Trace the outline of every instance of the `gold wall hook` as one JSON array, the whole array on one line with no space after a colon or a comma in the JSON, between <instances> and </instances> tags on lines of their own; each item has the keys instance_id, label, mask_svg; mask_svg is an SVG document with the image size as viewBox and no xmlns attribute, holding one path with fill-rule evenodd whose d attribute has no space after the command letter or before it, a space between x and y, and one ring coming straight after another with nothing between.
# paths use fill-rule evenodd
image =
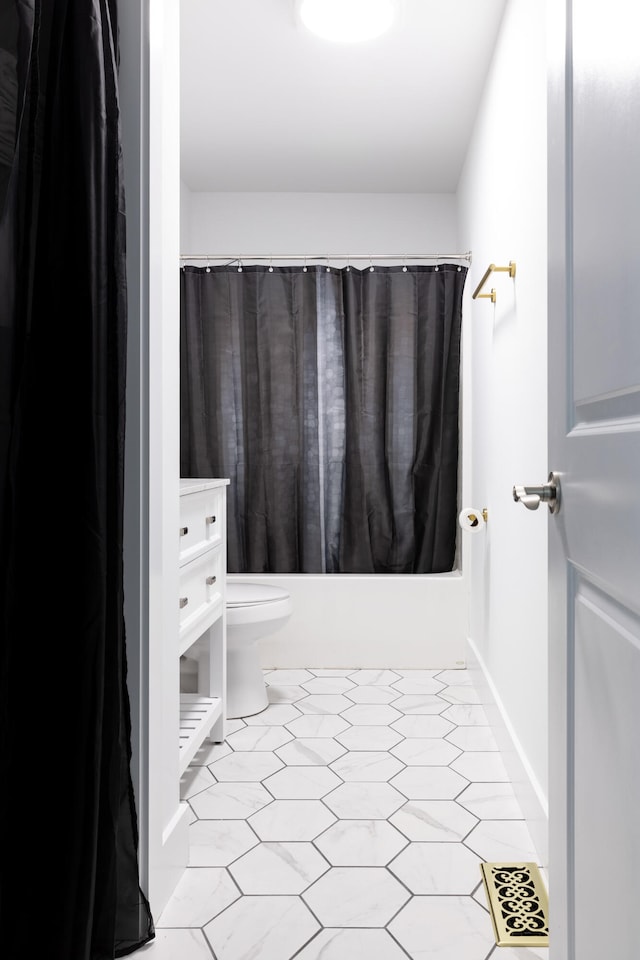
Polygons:
<instances>
[{"instance_id":1,"label":"gold wall hook","mask_svg":"<svg viewBox=\"0 0 640 960\"><path fill-rule=\"evenodd\" d=\"M490 299L492 303L496 303L496 292L493 287L489 293L480 293L483 287L490 276L494 272L508 272L511 278L515 278L516 274L516 261L510 261L508 266L497 266L493 263L489 265L481 281L472 295L472 299L486 298Z\"/></svg>"}]
</instances>

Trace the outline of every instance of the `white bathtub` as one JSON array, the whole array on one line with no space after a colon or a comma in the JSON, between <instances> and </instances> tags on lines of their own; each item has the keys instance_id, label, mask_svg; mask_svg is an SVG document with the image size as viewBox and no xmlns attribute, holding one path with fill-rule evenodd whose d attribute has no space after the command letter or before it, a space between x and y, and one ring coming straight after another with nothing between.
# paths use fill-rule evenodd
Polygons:
<instances>
[{"instance_id":1,"label":"white bathtub","mask_svg":"<svg viewBox=\"0 0 640 960\"><path fill-rule=\"evenodd\" d=\"M287 589L293 600L293 614L283 629L259 642L260 657L263 668L350 668L451 669L464 667L468 632L468 582L459 570L444 574L430 575L229 575L228 579L269 583Z\"/></svg>"}]
</instances>

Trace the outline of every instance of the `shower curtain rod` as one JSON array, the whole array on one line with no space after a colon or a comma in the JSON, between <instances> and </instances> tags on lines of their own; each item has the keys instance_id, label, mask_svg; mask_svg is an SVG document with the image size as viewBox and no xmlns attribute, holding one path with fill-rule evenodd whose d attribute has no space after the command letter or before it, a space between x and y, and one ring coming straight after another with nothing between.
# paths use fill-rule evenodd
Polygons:
<instances>
[{"instance_id":1,"label":"shower curtain rod","mask_svg":"<svg viewBox=\"0 0 640 960\"><path fill-rule=\"evenodd\" d=\"M222 260L232 262L254 260L274 261L279 260L310 261L315 260L327 261L332 260L345 260L349 262L359 260L369 261L394 260L398 261L419 260L466 260L470 263L473 255L469 252L458 254L439 254L411 255L382 255L356 254L294 255L227 255L181 254L179 260L207 261Z\"/></svg>"}]
</instances>

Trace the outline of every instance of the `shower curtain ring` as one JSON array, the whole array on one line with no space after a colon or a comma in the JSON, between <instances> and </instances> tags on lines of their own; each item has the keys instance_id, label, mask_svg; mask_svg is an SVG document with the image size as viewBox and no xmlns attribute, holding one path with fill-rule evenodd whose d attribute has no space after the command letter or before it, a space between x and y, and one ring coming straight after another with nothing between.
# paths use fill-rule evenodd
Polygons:
<instances>
[{"instance_id":1,"label":"shower curtain ring","mask_svg":"<svg viewBox=\"0 0 640 960\"><path fill-rule=\"evenodd\" d=\"M369 260L370 265L369 268L369 272L374 272L374 267L372 263L372 258L370 255Z\"/></svg>"},{"instance_id":2,"label":"shower curtain ring","mask_svg":"<svg viewBox=\"0 0 640 960\"><path fill-rule=\"evenodd\" d=\"M271 256L269 263L269 272L273 274L272 258Z\"/></svg>"},{"instance_id":3,"label":"shower curtain ring","mask_svg":"<svg viewBox=\"0 0 640 960\"><path fill-rule=\"evenodd\" d=\"M403 272L407 272L408 269L406 263L406 256L404 256L403 259L403 266L402 268Z\"/></svg>"},{"instance_id":4,"label":"shower curtain ring","mask_svg":"<svg viewBox=\"0 0 640 960\"><path fill-rule=\"evenodd\" d=\"M439 271L439 267L438 263L439 259L439 255L436 255L436 259L435 272L437 272Z\"/></svg>"}]
</instances>

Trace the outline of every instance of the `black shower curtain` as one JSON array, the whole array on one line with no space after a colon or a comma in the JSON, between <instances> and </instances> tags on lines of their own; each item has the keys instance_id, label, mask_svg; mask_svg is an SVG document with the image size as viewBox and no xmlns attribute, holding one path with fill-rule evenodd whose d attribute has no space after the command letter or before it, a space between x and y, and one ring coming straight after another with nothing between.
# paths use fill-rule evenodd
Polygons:
<instances>
[{"instance_id":1,"label":"black shower curtain","mask_svg":"<svg viewBox=\"0 0 640 960\"><path fill-rule=\"evenodd\" d=\"M436 573L450 571L455 563L458 467L459 374L462 297L467 268L455 265L366 268L233 266L181 268L181 472L184 477L229 477L228 566L233 573Z\"/></svg>"},{"instance_id":2,"label":"black shower curtain","mask_svg":"<svg viewBox=\"0 0 640 960\"><path fill-rule=\"evenodd\" d=\"M125 402L126 300L123 176L119 126L116 0L18 0L1 4L0 28L3 86L0 101L0 445L0 773L0 953L5 960L34 956L55 960L105 960L130 953L155 936L150 908L139 887L137 817L130 772L130 725L123 612L123 473Z\"/></svg>"}]
</instances>

